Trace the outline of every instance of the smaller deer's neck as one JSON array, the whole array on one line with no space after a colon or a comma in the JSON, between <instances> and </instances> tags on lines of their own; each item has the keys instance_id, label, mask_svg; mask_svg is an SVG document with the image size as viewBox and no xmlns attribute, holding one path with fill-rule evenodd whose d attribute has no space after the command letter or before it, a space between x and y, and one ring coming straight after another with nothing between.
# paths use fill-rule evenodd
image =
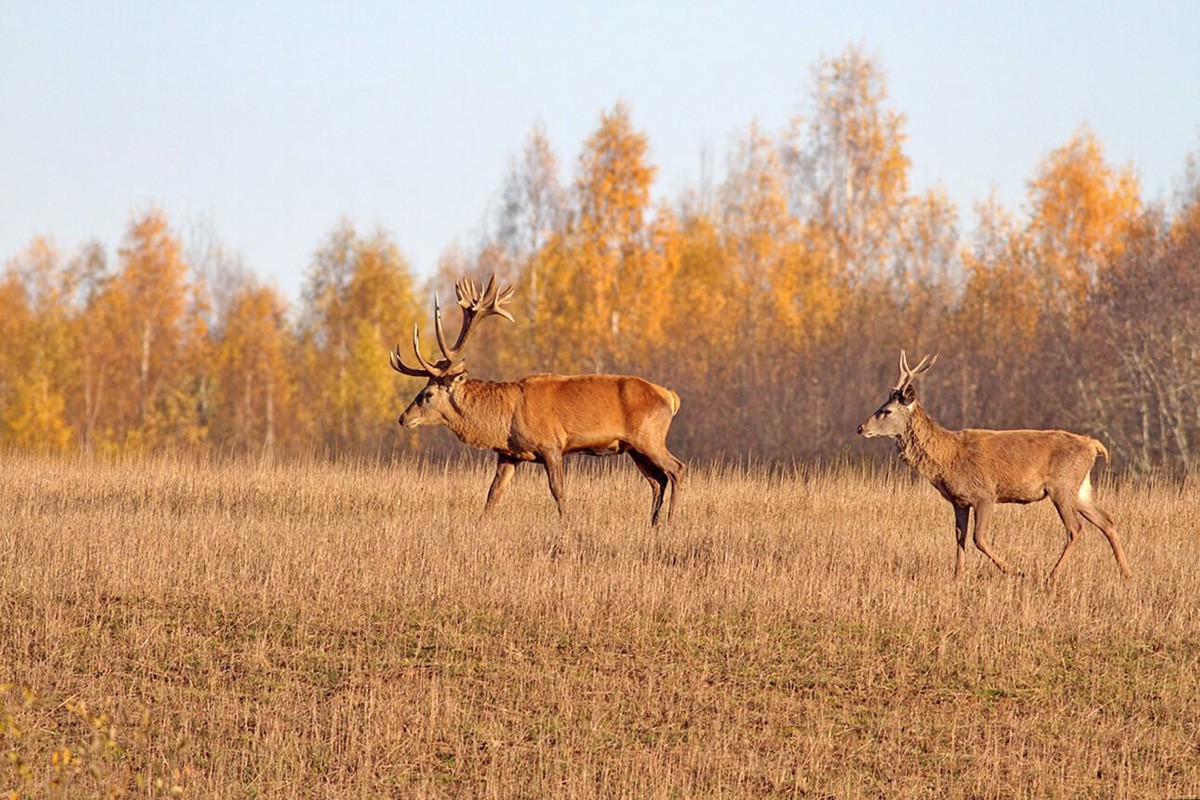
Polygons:
<instances>
[{"instance_id":1,"label":"smaller deer's neck","mask_svg":"<svg viewBox=\"0 0 1200 800\"><path fill-rule=\"evenodd\" d=\"M501 449L507 446L510 437L515 409L515 384L468 379L454 390L451 410L444 415L446 425L464 444L481 449Z\"/></svg>"},{"instance_id":2,"label":"smaller deer's neck","mask_svg":"<svg viewBox=\"0 0 1200 800\"><path fill-rule=\"evenodd\" d=\"M957 438L925 413L919 403L915 403L907 428L897 441L901 458L920 475L936 484L948 469L957 452Z\"/></svg>"}]
</instances>

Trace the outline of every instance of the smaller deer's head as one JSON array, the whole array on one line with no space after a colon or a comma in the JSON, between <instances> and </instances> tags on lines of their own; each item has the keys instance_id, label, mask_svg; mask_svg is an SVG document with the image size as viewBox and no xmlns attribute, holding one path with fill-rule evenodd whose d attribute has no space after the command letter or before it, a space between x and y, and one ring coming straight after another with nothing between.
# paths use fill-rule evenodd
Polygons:
<instances>
[{"instance_id":1,"label":"smaller deer's head","mask_svg":"<svg viewBox=\"0 0 1200 800\"><path fill-rule=\"evenodd\" d=\"M511 313L501 305L513 295L513 287L498 289L494 274L481 292L473 280L465 278L457 283L455 289L458 303L462 310L462 323L457 340L452 347L447 345L442 325L439 303L435 294L435 335L443 357L435 363L426 362L421 353L418 327L414 325L413 338L414 354L421 368L411 368L403 362L398 345L389 355L389 364L397 371L410 376L427 378L428 382L397 420L402 427L411 428L426 425L444 424L450 415L459 411L455 393L467 379L466 365L462 350L467 338L479 320L492 315L498 315L512 321Z\"/></svg>"},{"instance_id":2,"label":"smaller deer's head","mask_svg":"<svg viewBox=\"0 0 1200 800\"><path fill-rule=\"evenodd\" d=\"M937 356L925 355L915 368L909 368L905 352L902 348L899 361L900 377L887 399L857 430L859 434L867 438L882 436L897 438L903 435L907 428L917 400L912 382L914 378L928 371L936 363Z\"/></svg>"}]
</instances>

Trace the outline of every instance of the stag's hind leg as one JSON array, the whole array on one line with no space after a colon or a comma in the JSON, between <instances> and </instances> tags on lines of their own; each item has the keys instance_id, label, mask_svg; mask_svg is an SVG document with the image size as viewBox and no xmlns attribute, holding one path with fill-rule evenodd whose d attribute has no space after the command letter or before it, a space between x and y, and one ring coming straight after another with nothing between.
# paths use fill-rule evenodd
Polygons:
<instances>
[{"instance_id":1,"label":"stag's hind leg","mask_svg":"<svg viewBox=\"0 0 1200 800\"><path fill-rule=\"evenodd\" d=\"M666 473L655 465L653 461L643 454L635 450L630 450L630 455L640 471L651 485L653 493L653 500L651 516L651 525L657 524L669 478Z\"/></svg>"},{"instance_id":2,"label":"stag's hind leg","mask_svg":"<svg viewBox=\"0 0 1200 800\"><path fill-rule=\"evenodd\" d=\"M1111 547L1123 578L1127 579L1131 578L1132 574L1124 554L1122 547L1111 518L1101 509L1090 501L1080 503L1079 511L1088 521L1099 529L1105 536Z\"/></svg>"},{"instance_id":3,"label":"stag's hind leg","mask_svg":"<svg viewBox=\"0 0 1200 800\"><path fill-rule=\"evenodd\" d=\"M664 443L658 450L645 453L646 457L662 472L667 476L671 487L671 496L667 516L669 522L673 517L676 504L678 500L685 467L684 463L669 452Z\"/></svg>"}]
</instances>

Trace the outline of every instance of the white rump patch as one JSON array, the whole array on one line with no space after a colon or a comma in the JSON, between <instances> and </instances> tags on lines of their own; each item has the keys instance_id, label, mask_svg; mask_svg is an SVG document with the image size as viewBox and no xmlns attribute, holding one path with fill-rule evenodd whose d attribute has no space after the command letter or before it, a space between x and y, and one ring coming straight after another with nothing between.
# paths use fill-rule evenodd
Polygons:
<instances>
[{"instance_id":1,"label":"white rump patch","mask_svg":"<svg viewBox=\"0 0 1200 800\"><path fill-rule=\"evenodd\" d=\"M1093 493L1092 486L1090 479L1090 472L1084 478L1083 482L1079 489L1078 494L1079 499L1085 502L1090 502Z\"/></svg>"}]
</instances>

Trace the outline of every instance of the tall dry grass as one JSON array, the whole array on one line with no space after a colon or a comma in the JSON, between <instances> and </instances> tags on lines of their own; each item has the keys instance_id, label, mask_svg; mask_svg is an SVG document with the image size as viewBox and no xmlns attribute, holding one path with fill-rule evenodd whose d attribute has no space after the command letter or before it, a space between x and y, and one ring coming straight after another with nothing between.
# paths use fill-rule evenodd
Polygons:
<instances>
[{"instance_id":1,"label":"tall dry grass","mask_svg":"<svg viewBox=\"0 0 1200 800\"><path fill-rule=\"evenodd\" d=\"M972 550L964 579L954 585L952 513L934 491L905 474L692 467L675 524L648 528L649 492L631 465L612 471L574 462L567 477L573 518L561 525L539 469L522 468L495 519L477 519L491 473L486 466L447 467L58 460L8 456L0 463L0 682L7 682L0 719L3 788L27 795L249 797L483 796L648 797L736 796L1158 797L1200 794L1200 510L1192 483L1101 484L1098 497L1119 521L1137 582L1124 585L1102 536L1088 533L1053 591L1041 583L1065 539L1051 506L1003 507L996 517L996 547L1030 578L1003 577Z\"/></svg>"}]
</instances>

